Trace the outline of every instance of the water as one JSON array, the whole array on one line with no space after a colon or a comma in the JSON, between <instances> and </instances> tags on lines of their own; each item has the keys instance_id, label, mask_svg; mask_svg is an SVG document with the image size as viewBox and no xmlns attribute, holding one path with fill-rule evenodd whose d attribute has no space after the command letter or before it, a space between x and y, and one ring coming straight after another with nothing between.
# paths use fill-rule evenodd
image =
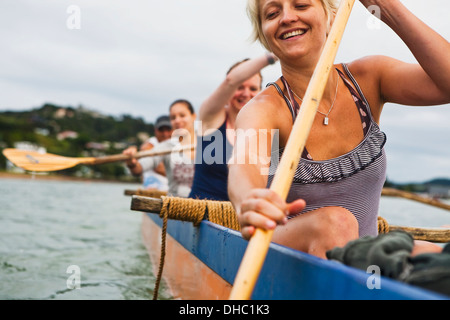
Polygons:
<instances>
[{"instance_id":1,"label":"water","mask_svg":"<svg viewBox=\"0 0 450 320\"><path fill-rule=\"evenodd\" d=\"M155 280L147 253L142 243L140 227L142 214L129 210L131 198L123 195L124 189L136 189L140 185L132 184L64 181L50 181L38 179L8 179L0 178L0 300L23 299L54 300L77 299L123 300L152 299ZM450 223L450 212L406 199L392 198L381 198L380 215L387 219L390 224L408 226L437 227ZM76 282L66 282L74 274L71 266L79 267L81 289L72 289L70 285ZM159 292L159 299L171 299L165 295L164 285Z\"/></svg>"},{"instance_id":2,"label":"water","mask_svg":"<svg viewBox=\"0 0 450 320\"><path fill-rule=\"evenodd\" d=\"M389 224L402 226L430 228L439 227L450 225L450 211L407 199L390 197L382 197L380 204L379 215L386 219ZM450 204L450 200L441 200L445 203Z\"/></svg>"},{"instance_id":3,"label":"water","mask_svg":"<svg viewBox=\"0 0 450 320\"><path fill-rule=\"evenodd\" d=\"M142 214L130 210L130 197L122 195L125 189L136 189L140 185L132 184L64 181L53 181L37 179L0 179L0 299L6 300L17 299L61 300L68 299L106 299L104 300L152 299L155 279L146 250L142 243L140 227ZM74 289L78 275L80 289ZM161 289L159 298L164 299L163 293ZM78 268L78 273L70 268Z\"/></svg>"}]
</instances>

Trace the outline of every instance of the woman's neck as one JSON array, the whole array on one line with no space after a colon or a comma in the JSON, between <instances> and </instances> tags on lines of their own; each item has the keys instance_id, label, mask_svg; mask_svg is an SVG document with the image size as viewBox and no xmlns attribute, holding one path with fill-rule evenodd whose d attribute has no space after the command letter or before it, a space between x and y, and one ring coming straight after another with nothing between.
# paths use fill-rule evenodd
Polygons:
<instances>
[{"instance_id":1,"label":"woman's neck","mask_svg":"<svg viewBox=\"0 0 450 320\"><path fill-rule=\"evenodd\" d=\"M288 66L282 68L282 74L285 79L288 83L294 93L300 97L303 98L308 88L309 83L313 75L315 69L315 65L313 66L310 65L302 68L296 67L296 68ZM332 100L335 94L336 76L333 67L329 74L326 86L323 95L323 99Z\"/></svg>"}]
</instances>

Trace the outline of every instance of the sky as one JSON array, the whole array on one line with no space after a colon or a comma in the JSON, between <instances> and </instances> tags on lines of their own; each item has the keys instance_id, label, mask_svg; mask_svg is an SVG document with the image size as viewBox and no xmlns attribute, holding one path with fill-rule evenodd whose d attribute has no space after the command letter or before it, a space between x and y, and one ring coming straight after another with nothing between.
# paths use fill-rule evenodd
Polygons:
<instances>
[{"instance_id":1,"label":"sky","mask_svg":"<svg viewBox=\"0 0 450 320\"><path fill-rule=\"evenodd\" d=\"M167 113L169 104L179 98L189 99L197 111L200 105L223 79L228 68L236 62L248 57L256 57L266 52L261 45L250 41L251 26L245 11L246 0L163 0L1 0L0 5L0 110L26 110L39 107L46 103L76 107L81 105L105 114L117 116L127 114L153 122L162 114ZM388 179L397 183L420 182L439 177L450 178L450 105L427 107L414 107L386 104L381 119L381 128L387 135ZM383 23L372 18L364 7L356 1L336 58L336 62L349 62L364 56L378 54L390 56L406 62L417 62L399 38ZM450 39L450 2L446 0L403 0L404 5L421 19L448 40ZM277 79L281 75L278 63L262 70L264 84Z\"/></svg>"}]
</instances>

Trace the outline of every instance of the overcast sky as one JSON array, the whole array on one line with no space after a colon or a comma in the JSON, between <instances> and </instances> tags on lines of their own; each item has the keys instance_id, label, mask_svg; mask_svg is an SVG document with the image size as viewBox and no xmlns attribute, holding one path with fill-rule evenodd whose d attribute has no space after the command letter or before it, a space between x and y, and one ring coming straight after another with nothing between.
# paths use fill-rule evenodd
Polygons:
<instances>
[{"instance_id":1,"label":"overcast sky","mask_svg":"<svg viewBox=\"0 0 450 320\"><path fill-rule=\"evenodd\" d=\"M220 82L231 64L246 57L254 57L264 53L262 46L249 42L250 24L245 11L246 0L166 0L162 1L148 0L1 0L0 6L0 110L25 110L41 106L46 102L64 106L83 106L111 115L129 114L142 117L152 123L160 114L167 113L169 104L175 99L185 98L191 101L196 109ZM388 136L386 150L388 157L388 179L398 182L422 181L438 177L450 177L450 105L421 108L387 104L383 111L381 126ZM414 58L398 37L382 23L372 20L361 4L356 2L337 56L336 62L348 62L365 55L384 54L408 62L415 62ZM405 5L420 18L446 38L450 40L450 2L446 0L404 0ZM280 75L279 64L263 69L264 83L276 80Z\"/></svg>"}]
</instances>

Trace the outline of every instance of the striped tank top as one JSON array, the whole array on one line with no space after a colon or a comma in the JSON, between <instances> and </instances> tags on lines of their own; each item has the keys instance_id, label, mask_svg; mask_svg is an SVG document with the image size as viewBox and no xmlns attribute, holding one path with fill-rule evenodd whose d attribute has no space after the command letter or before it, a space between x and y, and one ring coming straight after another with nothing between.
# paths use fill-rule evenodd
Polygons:
<instances>
[{"instance_id":1,"label":"striped tank top","mask_svg":"<svg viewBox=\"0 0 450 320\"><path fill-rule=\"evenodd\" d=\"M384 145L386 141L386 137L372 117L369 105L358 84L348 69L346 64L342 64L348 80L340 70L336 69L352 96L360 115L364 134L363 140L353 150L339 157L322 161L314 161L306 149L303 152L302 157L295 172L292 184L286 200L288 203L300 198L306 200L306 207L300 214L323 207L332 206L342 207L350 211L356 218L359 224L359 237L378 235L377 224L377 218L381 193L386 177L386 156L384 150ZM267 85L273 85L284 99L293 116L294 122L299 110L299 107L287 82L283 77L281 79L287 91L287 96L275 82ZM273 152L269 173L268 186L270 186L276 170L276 166L281 158L284 148L280 148L277 152Z\"/></svg>"}]
</instances>

